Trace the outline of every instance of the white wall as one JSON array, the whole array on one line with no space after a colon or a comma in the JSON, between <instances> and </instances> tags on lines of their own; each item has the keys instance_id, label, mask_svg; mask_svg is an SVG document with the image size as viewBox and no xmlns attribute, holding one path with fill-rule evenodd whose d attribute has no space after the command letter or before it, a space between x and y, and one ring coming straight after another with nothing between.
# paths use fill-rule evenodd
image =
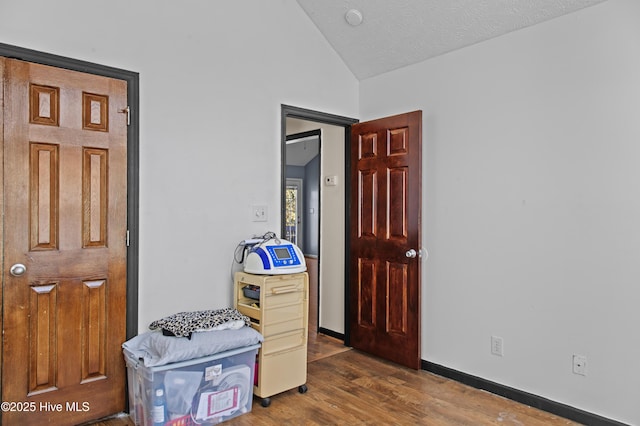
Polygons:
<instances>
[{"instance_id":1,"label":"white wall","mask_svg":"<svg viewBox=\"0 0 640 426\"><path fill-rule=\"evenodd\" d=\"M636 0L611 0L593 7L360 83L361 121L421 108L424 116L423 203L423 241L430 254L423 273L423 359L621 421L640 425L640 341L637 330L640 320L640 33L640 3ZM588 356L587 377L572 374L572 353ZM504 338L504 357L490 355L490 335Z\"/></svg>"},{"instance_id":2,"label":"white wall","mask_svg":"<svg viewBox=\"0 0 640 426\"><path fill-rule=\"evenodd\" d=\"M179 2L164 0L59 0L0 0L0 41L10 44L139 72L141 85L140 254L139 330L144 332L151 321L177 311L216 308L232 304L230 271L233 252L239 240L270 230L280 232L280 105L285 104L348 116L356 115L358 82L294 0L192 0ZM251 205L268 205L268 222L251 222Z\"/></svg>"}]
</instances>

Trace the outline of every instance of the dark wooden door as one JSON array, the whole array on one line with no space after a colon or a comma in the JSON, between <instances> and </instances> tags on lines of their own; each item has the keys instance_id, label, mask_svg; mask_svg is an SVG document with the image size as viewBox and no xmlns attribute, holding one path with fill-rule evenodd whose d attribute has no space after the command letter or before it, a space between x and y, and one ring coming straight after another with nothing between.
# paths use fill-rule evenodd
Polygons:
<instances>
[{"instance_id":1,"label":"dark wooden door","mask_svg":"<svg viewBox=\"0 0 640 426\"><path fill-rule=\"evenodd\" d=\"M127 116L120 112L127 107L126 82L118 80L14 60L0 58L3 71L4 130L0 139L4 160L4 178L2 183L4 220L2 246L3 256L3 325L2 400L16 405L2 412L2 423L8 425L53 424L60 425L77 424L122 411L126 407L125 370L121 348L126 332L126 280Z\"/></svg>"},{"instance_id":2,"label":"dark wooden door","mask_svg":"<svg viewBox=\"0 0 640 426\"><path fill-rule=\"evenodd\" d=\"M355 348L415 369L420 368L420 265L419 252L421 245L421 165L422 111L408 113L353 125L351 133L351 186L352 190L350 212L350 343ZM415 257L411 257L410 249L415 251Z\"/></svg>"}]
</instances>

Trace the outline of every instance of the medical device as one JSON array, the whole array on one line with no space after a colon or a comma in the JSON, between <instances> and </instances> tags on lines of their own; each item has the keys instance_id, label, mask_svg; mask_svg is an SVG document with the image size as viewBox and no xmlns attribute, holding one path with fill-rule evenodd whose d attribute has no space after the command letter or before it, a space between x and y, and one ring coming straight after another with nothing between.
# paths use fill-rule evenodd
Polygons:
<instances>
[{"instance_id":1,"label":"medical device","mask_svg":"<svg viewBox=\"0 0 640 426\"><path fill-rule=\"evenodd\" d=\"M240 243L238 247L243 247L242 255L241 259L235 259L237 263L242 264L244 272L253 274L262 275L294 274L306 271L306 264L301 250L294 244L286 240L277 238L274 233L269 232L262 237L245 240Z\"/></svg>"}]
</instances>

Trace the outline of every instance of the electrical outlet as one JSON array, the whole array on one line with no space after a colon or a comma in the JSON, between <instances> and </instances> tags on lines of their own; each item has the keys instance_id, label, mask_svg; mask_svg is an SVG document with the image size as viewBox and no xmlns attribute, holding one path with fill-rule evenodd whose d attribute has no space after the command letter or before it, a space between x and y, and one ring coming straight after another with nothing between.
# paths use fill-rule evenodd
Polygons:
<instances>
[{"instance_id":1,"label":"electrical outlet","mask_svg":"<svg viewBox=\"0 0 640 426\"><path fill-rule=\"evenodd\" d=\"M491 354L499 356L503 356L503 340L501 337L495 336L491 336Z\"/></svg>"},{"instance_id":2,"label":"electrical outlet","mask_svg":"<svg viewBox=\"0 0 640 426\"><path fill-rule=\"evenodd\" d=\"M574 354L573 357L573 362L572 367L574 375L575 374L586 376L587 374L587 357L582 355L578 355Z\"/></svg>"}]
</instances>

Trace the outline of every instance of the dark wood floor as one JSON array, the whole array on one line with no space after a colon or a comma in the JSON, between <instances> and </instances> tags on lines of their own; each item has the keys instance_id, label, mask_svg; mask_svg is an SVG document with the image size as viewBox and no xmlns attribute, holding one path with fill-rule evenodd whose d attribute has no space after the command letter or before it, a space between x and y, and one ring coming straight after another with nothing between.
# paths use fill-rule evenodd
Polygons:
<instances>
[{"instance_id":1,"label":"dark wood floor","mask_svg":"<svg viewBox=\"0 0 640 426\"><path fill-rule=\"evenodd\" d=\"M254 400L251 412L239 416L224 423L230 425L248 426L313 425L522 425L530 426L577 425L570 421L424 371L410 370L345 347L338 341L327 336L312 334L309 339L308 392L303 395L294 389L272 397L270 407L262 407L258 398ZM134 424L129 418L121 416L94 424L100 426L128 426Z\"/></svg>"},{"instance_id":2,"label":"dark wood floor","mask_svg":"<svg viewBox=\"0 0 640 426\"><path fill-rule=\"evenodd\" d=\"M312 362L308 366L308 393L300 394L295 389L273 397L271 405L266 409L255 402L251 412L231 420L227 424L248 426L253 425L389 425L489 425L494 424L517 425L567 425L576 424L569 421L423 371L410 370L353 350L349 350Z\"/></svg>"}]
</instances>

